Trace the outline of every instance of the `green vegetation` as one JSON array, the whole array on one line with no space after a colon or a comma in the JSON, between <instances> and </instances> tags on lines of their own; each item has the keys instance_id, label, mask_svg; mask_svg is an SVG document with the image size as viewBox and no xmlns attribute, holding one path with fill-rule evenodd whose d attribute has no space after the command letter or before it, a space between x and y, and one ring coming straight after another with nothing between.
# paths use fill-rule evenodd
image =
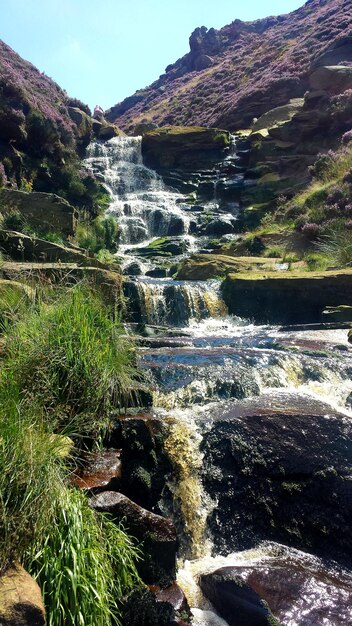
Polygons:
<instances>
[{"instance_id":1,"label":"green vegetation","mask_svg":"<svg viewBox=\"0 0 352 626\"><path fill-rule=\"evenodd\" d=\"M6 338L7 359L4 368L4 375L11 376L21 390L22 396L30 405L35 399L51 417L69 420L81 414L105 413L110 407L126 407L126 402L133 386L134 368L134 350L129 340L123 337L123 328L115 311L109 311L98 295L93 293L86 287L79 286L55 296L53 302L41 302L11 328ZM86 429L93 428L95 421L93 417Z\"/></svg>"},{"instance_id":2,"label":"green vegetation","mask_svg":"<svg viewBox=\"0 0 352 626\"><path fill-rule=\"evenodd\" d=\"M66 489L61 492L56 504L55 524L44 540L39 542L38 550L33 549L28 561L28 568L35 576L41 587L48 615L48 626L93 626L119 623L119 602L126 593L140 582L135 567L135 560L140 557L131 540L122 529L103 515L98 517L90 507L84 494L75 490Z\"/></svg>"},{"instance_id":3,"label":"green vegetation","mask_svg":"<svg viewBox=\"0 0 352 626\"><path fill-rule=\"evenodd\" d=\"M103 250L112 253L116 252L118 243L119 229L117 221L113 216L99 216L92 221L86 214L78 224L75 238L78 245L93 253L98 254ZM110 260L111 263L112 254Z\"/></svg>"},{"instance_id":4,"label":"green vegetation","mask_svg":"<svg viewBox=\"0 0 352 626\"><path fill-rule=\"evenodd\" d=\"M320 241L317 246L321 254L323 254L329 260L331 265L342 267L351 266L352 262L352 231L337 223L334 228L331 228L326 234L322 236Z\"/></svg>"},{"instance_id":5,"label":"green vegetation","mask_svg":"<svg viewBox=\"0 0 352 626\"><path fill-rule=\"evenodd\" d=\"M69 476L77 461L76 457L87 433L97 434L104 426L104 417L109 408L123 404L135 378L133 346L122 335L122 327L115 312L104 307L99 296L86 286L77 286L65 292L55 290L38 294L36 300L28 298L21 306L21 316L17 313L20 301L16 296L7 300L0 294L4 350L0 384L0 561L2 571L15 560L22 562L42 585L50 626L118 624L119 603L124 593L139 582L135 562L139 554L124 531L90 509L84 495L69 485Z\"/></svg>"}]
</instances>

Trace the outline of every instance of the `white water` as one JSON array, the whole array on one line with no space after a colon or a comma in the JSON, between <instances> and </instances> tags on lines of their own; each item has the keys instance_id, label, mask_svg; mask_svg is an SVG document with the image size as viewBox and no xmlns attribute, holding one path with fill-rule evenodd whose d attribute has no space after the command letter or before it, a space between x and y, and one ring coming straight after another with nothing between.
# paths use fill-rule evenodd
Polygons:
<instances>
[{"instance_id":1,"label":"white water","mask_svg":"<svg viewBox=\"0 0 352 626\"><path fill-rule=\"evenodd\" d=\"M116 216L121 230L121 244L129 246L143 242L147 244L154 238L170 234L181 235L188 235L190 217L177 202L182 202L183 196L176 192L169 190L164 184L160 176L143 165L141 149L142 137L116 137L105 143L97 142L91 143L87 150L88 156L85 162L87 168L102 176L104 183L112 198L108 213ZM172 229L177 232L170 233Z\"/></svg>"}]
</instances>

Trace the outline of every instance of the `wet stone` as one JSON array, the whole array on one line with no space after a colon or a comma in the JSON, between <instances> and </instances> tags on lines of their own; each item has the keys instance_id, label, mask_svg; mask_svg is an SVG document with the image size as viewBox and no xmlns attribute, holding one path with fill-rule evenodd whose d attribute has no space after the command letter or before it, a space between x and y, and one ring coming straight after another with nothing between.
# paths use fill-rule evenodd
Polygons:
<instances>
[{"instance_id":1,"label":"wet stone","mask_svg":"<svg viewBox=\"0 0 352 626\"><path fill-rule=\"evenodd\" d=\"M121 480L121 450L112 449L95 453L90 453L85 456L83 468L77 472L72 481L74 485L81 489L89 490L95 492L105 490L114 490L119 488Z\"/></svg>"}]
</instances>

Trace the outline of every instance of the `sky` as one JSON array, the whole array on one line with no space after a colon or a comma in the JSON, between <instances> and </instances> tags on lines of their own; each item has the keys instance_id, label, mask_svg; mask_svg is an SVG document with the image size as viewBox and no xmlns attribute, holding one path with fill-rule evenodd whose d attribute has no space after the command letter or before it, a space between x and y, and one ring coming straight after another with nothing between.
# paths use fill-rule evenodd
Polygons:
<instances>
[{"instance_id":1,"label":"sky","mask_svg":"<svg viewBox=\"0 0 352 626\"><path fill-rule=\"evenodd\" d=\"M97 0L0 0L0 37L18 53L52 78L72 96L79 98L93 108L96 103L106 109L154 81L164 72L166 66L174 62L189 51L188 37L197 26L220 28L236 19L249 20L286 13L298 8L304 4L303 0Z\"/></svg>"}]
</instances>

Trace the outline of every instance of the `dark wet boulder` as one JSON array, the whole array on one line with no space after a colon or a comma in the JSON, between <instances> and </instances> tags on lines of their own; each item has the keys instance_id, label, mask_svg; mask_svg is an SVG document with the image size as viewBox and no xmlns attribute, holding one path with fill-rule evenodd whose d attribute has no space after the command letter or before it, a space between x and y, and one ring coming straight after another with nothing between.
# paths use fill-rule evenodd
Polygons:
<instances>
[{"instance_id":1,"label":"dark wet boulder","mask_svg":"<svg viewBox=\"0 0 352 626\"><path fill-rule=\"evenodd\" d=\"M261 540L273 540L328 557L350 562L352 558L352 534L350 522L352 511L352 449L350 443L352 435L352 421L323 403L303 395L278 393L255 398L250 398L219 407L212 415L213 425L204 436L202 450L204 457L203 480L207 491L217 504L208 521L218 550L229 552L235 549L251 547Z\"/></svg>"},{"instance_id":2,"label":"dark wet boulder","mask_svg":"<svg viewBox=\"0 0 352 626\"><path fill-rule=\"evenodd\" d=\"M141 415L119 419L113 422L106 442L108 446L121 449L122 468L121 483L121 491L139 505L158 512L157 506L165 485L165 478L170 468L163 450L163 444L166 428L162 421L152 415L146 413ZM143 398L139 398L141 403Z\"/></svg>"},{"instance_id":3,"label":"dark wet boulder","mask_svg":"<svg viewBox=\"0 0 352 626\"><path fill-rule=\"evenodd\" d=\"M140 263L137 262L139 261L135 261L124 267L123 272L122 272L124 275L137 276L141 275L143 273L142 270Z\"/></svg>"},{"instance_id":4,"label":"dark wet boulder","mask_svg":"<svg viewBox=\"0 0 352 626\"><path fill-rule=\"evenodd\" d=\"M188 617L190 616L190 610L187 599L183 591L175 581L169 587L155 591L155 595L157 602L162 603L166 603L172 606L174 610L176 616L179 616L181 614Z\"/></svg>"},{"instance_id":5,"label":"dark wet boulder","mask_svg":"<svg viewBox=\"0 0 352 626\"><path fill-rule=\"evenodd\" d=\"M73 484L81 489L88 490L93 492L117 490L121 482L121 450L110 449L109 450L101 451L94 453L87 453L84 458L83 463L83 467L78 470L72 480Z\"/></svg>"},{"instance_id":6,"label":"dark wet boulder","mask_svg":"<svg viewBox=\"0 0 352 626\"><path fill-rule=\"evenodd\" d=\"M322 317L323 321L328 322L352 322L352 306L344 305L333 307L326 307L322 313Z\"/></svg>"},{"instance_id":7,"label":"dark wet boulder","mask_svg":"<svg viewBox=\"0 0 352 626\"><path fill-rule=\"evenodd\" d=\"M229 626L280 626L279 621L275 619L267 605L261 598L259 594L238 575L236 568L230 567L224 567L212 573L201 576L200 581L200 585L203 592L212 603L222 617L228 622Z\"/></svg>"},{"instance_id":8,"label":"dark wet boulder","mask_svg":"<svg viewBox=\"0 0 352 626\"><path fill-rule=\"evenodd\" d=\"M162 586L167 586L175 579L176 569L176 562L177 540L175 527L170 519L159 516L139 506L121 493L106 491L94 496L90 501L92 508L98 512L108 513L117 523L123 521L127 529L138 541L143 543L143 549L144 557L138 564L139 571L142 578L147 584L158 584Z\"/></svg>"},{"instance_id":9,"label":"dark wet boulder","mask_svg":"<svg viewBox=\"0 0 352 626\"><path fill-rule=\"evenodd\" d=\"M234 232L235 226L232 219L224 217L218 217L208 222L205 228L205 234L211 236L219 236L232 233Z\"/></svg>"},{"instance_id":10,"label":"dark wet boulder","mask_svg":"<svg viewBox=\"0 0 352 626\"><path fill-rule=\"evenodd\" d=\"M230 624L241 626L248 623L246 619L238 620L240 614L235 610L236 603L240 602L249 588L272 613L281 624L289 624L294 614L295 626L316 626L321 623L332 625L349 624L352 599L352 578L350 572L335 568L308 554L277 545L261 546L257 552L257 557L241 560L241 564L228 566L201 577L201 586L204 593L214 604L221 614L224 607L228 610L232 604L234 608L232 617L228 620ZM241 604L242 609L247 610L252 606ZM224 603L218 605L219 597ZM273 618L270 624L275 623Z\"/></svg>"}]
</instances>

